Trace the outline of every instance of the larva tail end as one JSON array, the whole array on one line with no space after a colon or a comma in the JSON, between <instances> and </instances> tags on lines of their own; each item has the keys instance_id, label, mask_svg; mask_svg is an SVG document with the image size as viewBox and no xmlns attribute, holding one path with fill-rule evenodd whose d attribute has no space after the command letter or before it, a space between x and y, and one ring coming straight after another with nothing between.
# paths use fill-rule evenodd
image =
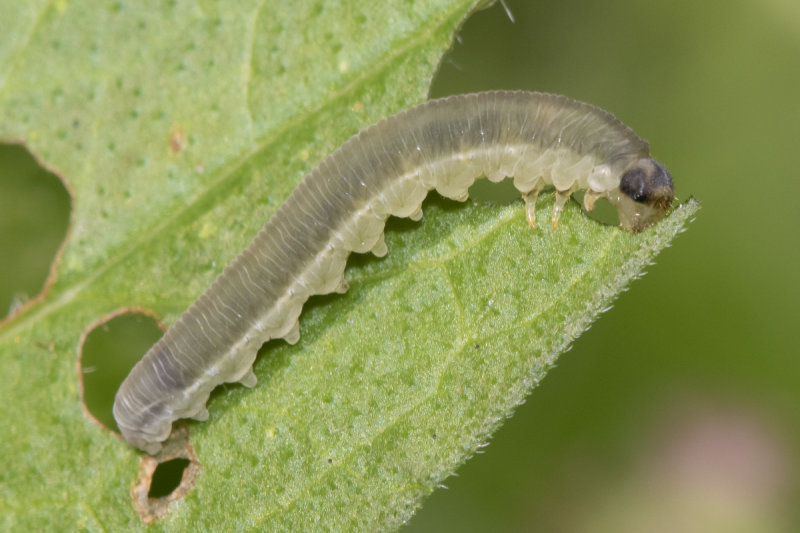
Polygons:
<instances>
[{"instance_id":1,"label":"larva tail end","mask_svg":"<svg viewBox=\"0 0 800 533\"><path fill-rule=\"evenodd\" d=\"M158 454L163 448L162 444L160 443L146 443L138 447L144 451L149 455L154 456Z\"/></svg>"},{"instance_id":2,"label":"larva tail end","mask_svg":"<svg viewBox=\"0 0 800 533\"><path fill-rule=\"evenodd\" d=\"M129 444L144 451L150 455L154 455L161 450L163 441L167 438L171 430L172 420L165 412L163 404L152 404L143 408L136 402L130 402L130 392L128 382L129 376L117 392L112 410L114 418L122 436Z\"/></svg>"},{"instance_id":3,"label":"larva tail end","mask_svg":"<svg viewBox=\"0 0 800 533\"><path fill-rule=\"evenodd\" d=\"M131 445L143 451L149 455L153 456L160 452L162 448L162 440L166 439L166 438L159 440L151 440L151 438L156 438L140 433L123 430L122 431L123 438Z\"/></svg>"},{"instance_id":4,"label":"larva tail end","mask_svg":"<svg viewBox=\"0 0 800 533\"><path fill-rule=\"evenodd\" d=\"M656 222L665 216L674 199L674 189L673 182L669 173L662 165L653 159L645 158L639 160L622 175L619 188L609 192L608 199L617 208L621 226L631 232L639 232Z\"/></svg>"}]
</instances>

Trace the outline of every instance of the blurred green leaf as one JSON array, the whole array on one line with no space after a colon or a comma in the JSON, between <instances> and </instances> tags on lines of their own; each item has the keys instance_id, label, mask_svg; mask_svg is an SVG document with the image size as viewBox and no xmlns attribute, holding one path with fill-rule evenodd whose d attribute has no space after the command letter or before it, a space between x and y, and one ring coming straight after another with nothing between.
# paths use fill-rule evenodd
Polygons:
<instances>
[{"instance_id":1,"label":"blurred green leaf","mask_svg":"<svg viewBox=\"0 0 800 533\"><path fill-rule=\"evenodd\" d=\"M462 0L398 1L368 4L345 1L241 6L172 2L155 11L124 3L0 3L0 49L0 139L20 139L67 183L73 197L71 228L54 283L44 300L0 329L0 423L4 429L0 453L7 460L0 474L0 512L4 529L29 530L48 528L120 530L139 526L128 491L136 476L139 453L84 417L77 368L78 340L91 324L122 308L146 307L170 324L248 242L310 168L362 126L423 99L437 62L473 2ZM354 257L346 274L353 286L347 295L314 298L303 314L301 340L296 346L269 342L254 368L260 383L254 390L223 386L210 401L211 421L189 425L202 470L192 491L155 525L167 529L319 529L388 529L405 521L426 496L480 446L538 382L555 359L680 230L698 207L691 202L654 229L636 237L586 219L574 205L565 211L559 231L528 229L521 207L463 206L435 199L427 203L423 222L392 221L386 234L391 253L384 259ZM552 200L543 198L539 215L546 216Z\"/></svg>"}]
</instances>

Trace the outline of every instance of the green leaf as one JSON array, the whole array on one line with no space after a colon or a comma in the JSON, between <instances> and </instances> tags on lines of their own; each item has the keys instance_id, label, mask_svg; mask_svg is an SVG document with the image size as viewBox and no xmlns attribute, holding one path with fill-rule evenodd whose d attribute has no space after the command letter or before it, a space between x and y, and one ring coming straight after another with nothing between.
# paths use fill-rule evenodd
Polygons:
<instances>
[{"instance_id":1,"label":"green leaf","mask_svg":"<svg viewBox=\"0 0 800 533\"><path fill-rule=\"evenodd\" d=\"M120 308L151 309L169 325L249 241L307 171L362 126L424 99L432 75L457 26L471 10L472 0L304 2L241 5L171 2L157 10L126 3L72 2L0 2L0 140L20 139L66 182L73 196L71 227L54 283L43 300L0 328L0 458L0 514L4 530L73 529L127 530L141 525L129 496L141 454L89 420L82 410L77 362L80 336L94 323ZM574 204L567 207L559 230L529 230L520 202L509 206L460 205L434 198L426 202L423 222L390 221L387 258L353 257L348 268L349 293L312 299L301 317L301 342L291 347L279 340L266 344L255 366L258 387L222 386L209 403L211 420L188 425L201 468L193 489L155 524L163 529L386 529L402 524L426 496L478 448L542 378L555 359L680 230L699 207L691 201L653 229L635 236L587 219ZM540 217L546 217L553 199L540 201Z\"/></svg>"}]
</instances>

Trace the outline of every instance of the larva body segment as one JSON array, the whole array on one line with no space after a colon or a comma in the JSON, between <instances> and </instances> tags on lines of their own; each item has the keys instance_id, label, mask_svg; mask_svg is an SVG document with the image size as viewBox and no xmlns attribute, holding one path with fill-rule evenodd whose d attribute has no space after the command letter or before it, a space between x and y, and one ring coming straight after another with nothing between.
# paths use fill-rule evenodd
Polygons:
<instances>
[{"instance_id":1,"label":"larva body segment","mask_svg":"<svg viewBox=\"0 0 800 533\"><path fill-rule=\"evenodd\" d=\"M387 253L382 231L389 215L419 219L423 199L432 188L448 198L466 200L468 187L481 175L497 182L510 175L525 198L530 222L535 225L534 208L536 196L543 186L554 185L558 196L553 222L557 220L559 208L574 190L585 189L587 210L598 197L606 197L619 209L621 226L635 232L663 216L672 200L672 181L662 166L649 158L648 145L612 115L596 107L561 96L540 93L496 91L450 97L425 103L378 122L350 139L307 176L246 248L136 365L118 390L113 413L126 441L150 453L157 453L176 419L208 417L205 405L211 391L221 383L239 381L251 388L257 382L251 368L258 348L271 337L296 342L299 336L298 317L309 296L347 290L342 275L350 252Z\"/></svg>"}]
</instances>

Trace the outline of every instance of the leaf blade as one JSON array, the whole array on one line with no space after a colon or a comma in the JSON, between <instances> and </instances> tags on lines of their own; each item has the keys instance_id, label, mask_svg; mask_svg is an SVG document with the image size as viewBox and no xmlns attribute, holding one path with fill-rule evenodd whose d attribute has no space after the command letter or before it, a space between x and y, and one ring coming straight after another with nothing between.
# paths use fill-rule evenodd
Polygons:
<instances>
[{"instance_id":1,"label":"leaf blade","mask_svg":"<svg viewBox=\"0 0 800 533\"><path fill-rule=\"evenodd\" d=\"M385 12L351 3L355 19L396 21L374 31L385 34L381 47L356 53L344 70L336 54L319 55L311 43L304 64L270 90L242 69L251 62L259 21L289 20L276 36L280 48L257 61L263 66L296 49L295 34L307 43L328 26L355 51L357 39L349 22L323 16L311 30L303 27L313 3L296 3L287 15L281 6L264 5L254 23L255 5L222 14L211 5L179 5L189 12L92 12L92 6L54 4L43 10L29 40L0 71L13 73L0 88L0 139L22 138L67 180L75 197L72 232L59 269L59 278L42 304L0 330L0 364L8 386L1 387L0 418L9 432L0 445L2 456L16 458L0 478L0 511L9 530L69 524L100 529L132 528L140 524L130 505L129 486L135 475L136 453L88 421L82 413L75 364L80 332L105 314L129 305L155 309L169 324L247 242L310 167L360 127L423 98L435 65L470 2L427 2L422 13L407 14L402 3L385 3ZM400 225L389 242L393 249L386 261L355 260L348 273L354 287L350 294L313 302L303 315L303 341L295 348L271 345L256 367L262 383L253 391L224 387L211 402L212 421L190 427L204 469L190 495L157 524L164 528L210 527L227 518L233 526L313 526L387 528L403 522L431 489L484 440L505 409L502 402L463 401L458 388L476 379L453 372L435 354L457 362L470 344L445 342L451 325L442 318L434 331L428 296L442 290L439 301L460 300L454 287L479 286L463 273L478 269L494 252L447 272L446 258L460 258L465 244L480 245L474 234L503 245L497 220L519 225L519 209L458 208L438 202L422 227ZM454 416L419 426L412 422L444 400L452 409L483 410L468 431L431 436L431 426L453 427ZM136 63L139 42L115 44L120 33L141 31L150 58L163 52L164 64ZM481 318L480 301L469 306L451 304L463 331ZM292 92L305 75L322 72L323 82L306 92ZM211 35L225 46L204 56L196 44ZM288 94L270 113L259 113L258 104ZM517 248L532 237L523 222L515 231ZM445 452L425 457L423 443L436 440ZM432 394L444 382L451 397ZM569 210L563 225L582 219ZM398 308L384 307L382 301L402 302ZM548 364L534 361L537 376ZM100 70L90 60L94 45ZM327 411L314 408L329 397ZM389 338L392 350L380 351Z\"/></svg>"}]
</instances>

